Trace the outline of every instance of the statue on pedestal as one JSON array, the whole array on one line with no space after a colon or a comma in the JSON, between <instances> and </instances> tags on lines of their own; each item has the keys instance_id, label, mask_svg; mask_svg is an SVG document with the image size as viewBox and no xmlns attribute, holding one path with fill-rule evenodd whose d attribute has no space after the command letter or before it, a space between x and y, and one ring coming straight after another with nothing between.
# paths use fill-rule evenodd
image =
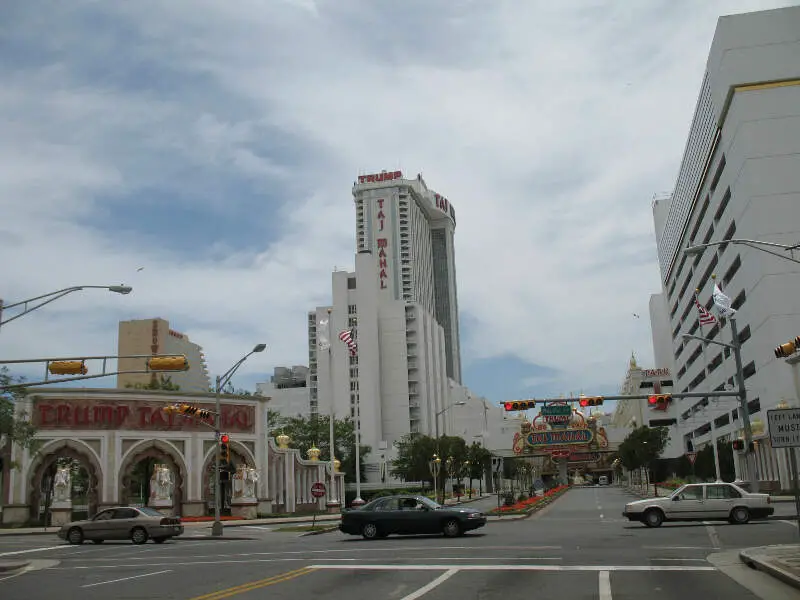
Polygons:
<instances>
[{"instance_id":1,"label":"statue on pedestal","mask_svg":"<svg viewBox=\"0 0 800 600\"><path fill-rule=\"evenodd\" d=\"M65 467L61 467L57 469L54 479L54 492L53 503L60 503L71 502L71 476L70 469Z\"/></svg>"},{"instance_id":2,"label":"statue on pedestal","mask_svg":"<svg viewBox=\"0 0 800 600\"><path fill-rule=\"evenodd\" d=\"M174 484L171 471L167 465L159 463L154 465L153 473L150 480L150 499L153 504L164 505L171 504Z\"/></svg>"}]
</instances>

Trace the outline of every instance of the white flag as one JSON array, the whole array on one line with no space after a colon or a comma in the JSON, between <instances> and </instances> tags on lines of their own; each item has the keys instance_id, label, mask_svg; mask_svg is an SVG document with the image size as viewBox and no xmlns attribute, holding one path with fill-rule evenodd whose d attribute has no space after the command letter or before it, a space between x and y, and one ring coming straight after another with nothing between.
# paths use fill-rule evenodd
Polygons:
<instances>
[{"instance_id":1,"label":"white flag","mask_svg":"<svg viewBox=\"0 0 800 600\"><path fill-rule=\"evenodd\" d=\"M330 336L330 326L329 319L326 318L319 321L317 330L318 346L320 350L325 351L331 347Z\"/></svg>"},{"instance_id":2,"label":"white flag","mask_svg":"<svg viewBox=\"0 0 800 600\"><path fill-rule=\"evenodd\" d=\"M725 317L732 316L736 313L735 309L731 308L731 299L724 294L716 283L714 283L714 290L712 296L714 303L717 308L718 312L721 317Z\"/></svg>"}]
</instances>

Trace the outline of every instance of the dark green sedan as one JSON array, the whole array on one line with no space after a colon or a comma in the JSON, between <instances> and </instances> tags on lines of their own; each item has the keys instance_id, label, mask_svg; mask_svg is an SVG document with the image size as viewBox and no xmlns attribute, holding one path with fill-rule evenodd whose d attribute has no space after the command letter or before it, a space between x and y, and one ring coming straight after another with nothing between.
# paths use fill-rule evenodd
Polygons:
<instances>
[{"instance_id":1,"label":"dark green sedan","mask_svg":"<svg viewBox=\"0 0 800 600\"><path fill-rule=\"evenodd\" d=\"M468 531L477 529L486 525L486 515L477 510L465 507L448 507L442 506L426 497L415 495L398 495L378 498L359 508L343 510L339 528L343 533L362 536L366 539L384 538L390 535L442 534L449 537L457 537Z\"/></svg>"}]
</instances>

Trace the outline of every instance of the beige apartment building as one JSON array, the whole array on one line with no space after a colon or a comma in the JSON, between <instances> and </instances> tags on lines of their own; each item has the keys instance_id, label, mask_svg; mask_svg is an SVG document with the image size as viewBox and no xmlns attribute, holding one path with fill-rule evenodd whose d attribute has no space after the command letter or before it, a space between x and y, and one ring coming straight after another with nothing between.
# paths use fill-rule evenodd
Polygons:
<instances>
[{"instance_id":1,"label":"beige apartment building","mask_svg":"<svg viewBox=\"0 0 800 600\"><path fill-rule=\"evenodd\" d=\"M180 391L189 392L208 392L211 384L202 348L189 340L187 335L171 329L167 320L159 318L124 321L119 322L118 349L118 356L169 354L183 354L188 358L189 368L186 372L177 372L168 374L172 383L180 387ZM157 375L142 373L140 374L121 374L117 376L117 388L122 388L148 385ZM118 367L120 372L142 370L146 369L145 359L120 359Z\"/></svg>"}]
</instances>

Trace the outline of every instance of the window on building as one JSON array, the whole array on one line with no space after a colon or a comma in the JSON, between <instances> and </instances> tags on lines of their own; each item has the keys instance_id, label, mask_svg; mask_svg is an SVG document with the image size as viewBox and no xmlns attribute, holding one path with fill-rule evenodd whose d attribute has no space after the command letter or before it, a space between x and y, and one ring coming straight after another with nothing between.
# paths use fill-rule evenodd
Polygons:
<instances>
[{"instance_id":1,"label":"window on building","mask_svg":"<svg viewBox=\"0 0 800 600\"><path fill-rule=\"evenodd\" d=\"M351 290L356 289L356 278L354 277L349 277L347 281L347 289Z\"/></svg>"}]
</instances>

